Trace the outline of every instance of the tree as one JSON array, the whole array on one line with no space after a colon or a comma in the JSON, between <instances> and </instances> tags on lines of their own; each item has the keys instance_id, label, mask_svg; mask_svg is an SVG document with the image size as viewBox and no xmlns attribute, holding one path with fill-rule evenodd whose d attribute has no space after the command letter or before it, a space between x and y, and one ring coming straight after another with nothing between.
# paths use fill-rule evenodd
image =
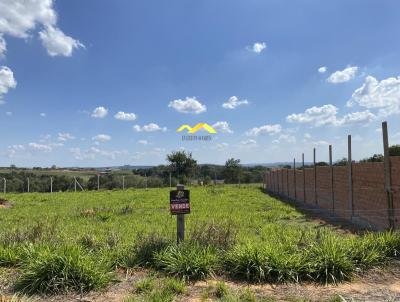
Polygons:
<instances>
[{"instance_id":1,"label":"tree","mask_svg":"<svg viewBox=\"0 0 400 302\"><path fill-rule=\"evenodd\" d=\"M384 160L384 158L382 154L375 154L371 157L360 160L360 162L383 162Z\"/></svg>"},{"instance_id":2,"label":"tree","mask_svg":"<svg viewBox=\"0 0 400 302\"><path fill-rule=\"evenodd\" d=\"M392 156L400 156L400 145L393 145L389 147L389 155Z\"/></svg>"},{"instance_id":3,"label":"tree","mask_svg":"<svg viewBox=\"0 0 400 302\"><path fill-rule=\"evenodd\" d=\"M167 155L167 160L169 164L171 171L176 178L182 183L186 183L188 178L191 177L197 166L197 161L192 157L192 153L187 153L184 151L176 151Z\"/></svg>"},{"instance_id":4,"label":"tree","mask_svg":"<svg viewBox=\"0 0 400 302\"><path fill-rule=\"evenodd\" d=\"M237 159L231 158L227 160L224 167L223 173L225 180L226 183L234 183L239 181L240 171L241 173L240 159Z\"/></svg>"}]
</instances>

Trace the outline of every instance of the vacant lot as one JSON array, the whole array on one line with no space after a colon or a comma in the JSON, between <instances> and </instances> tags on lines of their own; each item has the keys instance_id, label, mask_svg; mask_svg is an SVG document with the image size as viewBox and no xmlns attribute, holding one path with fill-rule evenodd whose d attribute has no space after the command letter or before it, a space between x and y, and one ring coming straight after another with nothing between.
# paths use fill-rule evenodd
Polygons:
<instances>
[{"instance_id":1,"label":"vacant lot","mask_svg":"<svg viewBox=\"0 0 400 302\"><path fill-rule=\"evenodd\" d=\"M186 216L187 233L185 243L177 246L175 242L176 219L169 214L169 189L164 189L42 194L37 193L9 195L5 196L7 206L0 207L0 295L24 295L52 301L73 300L82 295L92 301L124 301L198 301L202 300L233 301L274 301L274 295L280 299L296 299L297 288L292 293L287 289L278 294L265 289L265 284L306 284L310 286L333 284L352 279L364 272L384 267L395 275L389 264L397 255L400 248L400 236L396 233L367 234L360 236L311 220L291 206L265 194L256 186L212 186L191 188L191 204L192 214ZM325 298L340 301L334 290L328 290Z\"/></svg>"}]
</instances>

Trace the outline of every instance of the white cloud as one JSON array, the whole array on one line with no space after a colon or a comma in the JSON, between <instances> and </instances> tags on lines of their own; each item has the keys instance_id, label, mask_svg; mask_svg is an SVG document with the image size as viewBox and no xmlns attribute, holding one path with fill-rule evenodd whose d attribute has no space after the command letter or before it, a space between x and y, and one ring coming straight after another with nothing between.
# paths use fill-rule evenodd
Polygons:
<instances>
[{"instance_id":1,"label":"white cloud","mask_svg":"<svg viewBox=\"0 0 400 302\"><path fill-rule=\"evenodd\" d=\"M322 66L318 68L318 72L321 73L325 73L327 71L327 67L326 66Z\"/></svg>"},{"instance_id":2,"label":"white cloud","mask_svg":"<svg viewBox=\"0 0 400 302\"><path fill-rule=\"evenodd\" d=\"M147 145L150 143L146 140L140 140L136 143L143 145Z\"/></svg>"},{"instance_id":3,"label":"white cloud","mask_svg":"<svg viewBox=\"0 0 400 302\"><path fill-rule=\"evenodd\" d=\"M201 104L202 103L195 98L197 97L186 97L185 101L181 99L174 100L169 103L168 107L172 108L179 112L183 113L187 113L198 114L206 111L207 109L205 105Z\"/></svg>"},{"instance_id":4,"label":"white cloud","mask_svg":"<svg viewBox=\"0 0 400 302\"><path fill-rule=\"evenodd\" d=\"M64 141L71 140L75 139L75 137L69 133L58 133L58 135L57 140L60 141Z\"/></svg>"},{"instance_id":5,"label":"white cloud","mask_svg":"<svg viewBox=\"0 0 400 302\"><path fill-rule=\"evenodd\" d=\"M65 35L61 30L56 27L57 23L57 14L53 8L53 0L8 0L0 2L0 34L26 39L31 36L31 33L38 25L44 28L39 34L40 39L50 55L57 55L70 56L75 48L82 47L84 46L78 41Z\"/></svg>"},{"instance_id":6,"label":"white cloud","mask_svg":"<svg viewBox=\"0 0 400 302\"><path fill-rule=\"evenodd\" d=\"M136 125L133 126L133 130L137 132L153 132L160 131L164 132L168 130L167 129L166 127L161 127L158 125L154 123L150 123L141 127L142 126Z\"/></svg>"},{"instance_id":7,"label":"white cloud","mask_svg":"<svg viewBox=\"0 0 400 302\"><path fill-rule=\"evenodd\" d=\"M111 140L111 136L106 134L99 134L97 135L93 137L92 136L92 140L99 142L104 142L109 141Z\"/></svg>"},{"instance_id":8,"label":"white cloud","mask_svg":"<svg viewBox=\"0 0 400 302\"><path fill-rule=\"evenodd\" d=\"M363 85L352 94L351 99L347 103L348 108L355 104L370 109L379 109L378 114L379 116L384 117L394 114L400 113L400 77L390 77L379 82L377 79L371 76L367 76Z\"/></svg>"},{"instance_id":9,"label":"white cloud","mask_svg":"<svg viewBox=\"0 0 400 302\"><path fill-rule=\"evenodd\" d=\"M97 155L105 157L109 159L113 160L117 158L117 156L123 155L127 155L129 153L125 150L120 151L116 150L108 151L109 150L104 150L94 147L92 147L86 150L82 150L78 147L74 147L76 148L71 148L69 149L70 153L72 153L75 159L80 160L92 160L96 159Z\"/></svg>"},{"instance_id":10,"label":"white cloud","mask_svg":"<svg viewBox=\"0 0 400 302\"><path fill-rule=\"evenodd\" d=\"M233 133L233 132L230 128L229 123L225 121L219 121L212 125L212 127L217 131L223 133Z\"/></svg>"},{"instance_id":11,"label":"white cloud","mask_svg":"<svg viewBox=\"0 0 400 302\"><path fill-rule=\"evenodd\" d=\"M255 127L246 132L246 135L251 136L256 136L268 134L270 135L274 135L280 133L282 130L282 128L280 124L275 124L273 125L264 125L259 127Z\"/></svg>"},{"instance_id":12,"label":"white cloud","mask_svg":"<svg viewBox=\"0 0 400 302\"><path fill-rule=\"evenodd\" d=\"M95 108L92 113L91 116L94 118L102 118L106 117L108 113L108 109L104 108L106 107L100 106L96 108Z\"/></svg>"},{"instance_id":13,"label":"white cloud","mask_svg":"<svg viewBox=\"0 0 400 302\"><path fill-rule=\"evenodd\" d=\"M359 112L354 112L347 114L342 117L337 116L338 112L338 108L332 104L328 104L320 107L316 107L316 106L306 109L304 113L294 114L287 116L286 121L293 123L307 123L311 124L316 127L327 125L340 126L349 124L364 123L368 123L376 119L376 116L368 110Z\"/></svg>"},{"instance_id":14,"label":"white cloud","mask_svg":"<svg viewBox=\"0 0 400 302\"><path fill-rule=\"evenodd\" d=\"M356 66L350 66L340 71L340 70L333 73L329 76L327 80L328 82L336 84L337 83L341 83L349 81L354 78L358 70L358 67Z\"/></svg>"},{"instance_id":15,"label":"white cloud","mask_svg":"<svg viewBox=\"0 0 400 302\"><path fill-rule=\"evenodd\" d=\"M368 110L364 111L358 112L355 112L347 114L342 118L337 120L337 124L340 125L350 124L359 123L368 123L374 121L376 118L376 116Z\"/></svg>"},{"instance_id":16,"label":"white cloud","mask_svg":"<svg viewBox=\"0 0 400 302\"><path fill-rule=\"evenodd\" d=\"M4 58L6 51L6 42L2 35L0 33L0 59Z\"/></svg>"},{"instance_id":17,"label":"white cloud","mask_svg":"<svg viewBox=\"0 0 400 302\"><path fill-rule=\"evenodd\" d=\"M42 117L46 117L48 115L45 113L40 113L41 118Z\"/></svg>"},{"instance_id":18,"label":"white cloud","mask_svg":"<svg viewBox=\"0 0 400 302\"><path fill-rule=\"evenodd\" d=\"M220 143L217 143L214 147L215 150L222 151L226 149L227 147L228 149L229 144L224 142Z\"/></svg>"},{"instance_id":19,"label":"white cloud","mask_svg":"<svg viewBox=\"0 0 400 302\"><path fill-rule=\"evenodd\" d=\"M256 146L257 144L256 140L252 139L248 139L248 140L241 141L240 144L244 146L248 146L253 147L251 146Z\"/></svg>"},{"instance_id":20,"label":"white cloud","mask_svg":"<svg viewBox=\"0 0 400 302\"><path fill-rule=\"evenodd\" d=\"M255 42L251 47L247 47L248 50L253 52L256 53L260 53L265 49L266 49L267 46L265 42Z\"/></svg>"},{"instance_id":21,"label":"white cloud","mask_svg":"<svg viewBox=\"0 0 400 302\"><path fill-rule=\"evenodd\" d=\"M52 146L51 146L47 144L40 144L33 142L31 143L29 143L28 146L32 149L36 151L46 152L47 153L52 151Z\"/></svg>"},{"instance_id":22,"label":"white cloud","mask_svg":"<svg viewBox=\"0 0 400 302\"><path fill-rule=\"evenodd\" d=\"M17 154L22 152L26 150L25 146L21 145L12 145L7 147L7 151L6 153L7 157L11 158L17 155Z\"/></svg>"},{"instance_id":23,"label":"white cloud","mask_svg":"<svg viewBox=\"0 0 400 302\"><path fill-rule=\"evenodd\" d=\"M38 32L43 45L47 50L48 54L51 56L63 56L70 57L72 54L74 49L77 49L81 47L84 48L84 45L77 40L65 35L61 30L52 26L47 26L45 30Z\"/></svg>"},{"instance_id":24,"label":"white cloud","mask_svg":"<svg viewBox=\"0 0 400 302\"><path fill-rule=\"evenodd\" d=\"M222 104L222 107L226 109L234 109L239 106L242 105L246 105L250 103L246 100L239 101L239 99L235 96L231 96L228 100L228 101Z\"/></svg>"},{"instance_id":25,"label":"white cloud","mask_svg":"<svg viewBox=\"0 0 400 302\"><path fill-rule=\"evenodd\" d=\"M293 136L289 134L281 134L278 139L273 140L272 142L275 143L287 142L288 143L296 143L296 138Z\"/></svg>"},{"instance_id":26,"label":"white cloud","mask_svg":"<svg viewBox=\"0 0 400 302\"><path fill-rule=\"evenodd\" d=\"M12 116L12 112L6 112L4 113L8 116Z\"/></svg>"},{"instance_id":27,"label":"white cloud","mask_svg":"<svg viewBox=\"0 0 400 302\"><path fill-rule=\"evenodd\" d=\"M320 126L330 124L336 124L336 116L338 111L337 107L331 104L327 104L320 107L313 106L313 107L306 109L304 113L294 114L287 116L286 121L293 123L295 122L300 123L311 123L316 126Z\"/></svg>"},{"instance_id":28,"label":"white cloud","mask_svg":"<svg viewBox=\"0 0 400 302\"><path fill-rule=\"evenodd\" d=\"M122 111L120 111L114 115L114 119L115 118L119 120L126 121L134 121L136 119L136 115L133 113L126 113Z\"/></svg>"},{"instance_id":29,"label":"white cloud","mask_svg":"<svg viewBox=\"0 0 400 302\"><path fill-rule=\"evenodd\" d=\"M5 102L3 100L3 95L7 93L9 89L14 89L17 85L17 83L14 77L13 73L11 69L5 66L1 66L3 67L0 67L0 104Z\"/></svg>"}]
</instances>

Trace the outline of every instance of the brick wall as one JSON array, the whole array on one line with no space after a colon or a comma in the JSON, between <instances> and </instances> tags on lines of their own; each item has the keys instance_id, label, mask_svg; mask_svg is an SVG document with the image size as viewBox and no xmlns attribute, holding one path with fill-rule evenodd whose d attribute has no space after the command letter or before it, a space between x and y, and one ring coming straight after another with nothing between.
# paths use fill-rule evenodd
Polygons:
<instances>
[{"instance_id":1,"label":"brick wall","mask_svg":"<svg viewBox=\"0 0 400 302\"><path fill-rule=\"evenodd\" d=\"M335 215L341 218L357 220L380 229L389 228L388 200L385 185L384 163L352 163L352 170L353 204L350 203L349 188L349 172L347 166L336 166L332 167L326 166L305 169L303 175L303 170L296 168L296 189L294 186L294 176L293 169L277 169L267 172L266 178L266 188L271 192L276 193L293 200L295 199L295 189L296 191L296 201L315 205L326 210L330 211ZM395 228L400 228L400 157L390 157L391 169L391 180L393 196L394 220ZM316 194L314 185L316 178ZM305 187L305 201L304 198L304 185Z\"/></svg>"}]
</instances>

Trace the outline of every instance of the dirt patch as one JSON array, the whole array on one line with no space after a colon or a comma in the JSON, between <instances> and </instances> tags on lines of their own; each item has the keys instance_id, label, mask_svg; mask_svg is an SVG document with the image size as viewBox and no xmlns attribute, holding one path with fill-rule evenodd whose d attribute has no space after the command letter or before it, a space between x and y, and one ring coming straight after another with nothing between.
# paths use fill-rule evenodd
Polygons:
<instances>
[{"instance_id":1,"label":"dirt patch","mask_svg":"<svg viewBox=\"0 0 400 302\"><path fill-rule=\"evenodd\" d=\"M1 198L0 199L0 209L7 209L12 207L13 205L12 203L5 199Z\"/></svg>"}]
</instances>

